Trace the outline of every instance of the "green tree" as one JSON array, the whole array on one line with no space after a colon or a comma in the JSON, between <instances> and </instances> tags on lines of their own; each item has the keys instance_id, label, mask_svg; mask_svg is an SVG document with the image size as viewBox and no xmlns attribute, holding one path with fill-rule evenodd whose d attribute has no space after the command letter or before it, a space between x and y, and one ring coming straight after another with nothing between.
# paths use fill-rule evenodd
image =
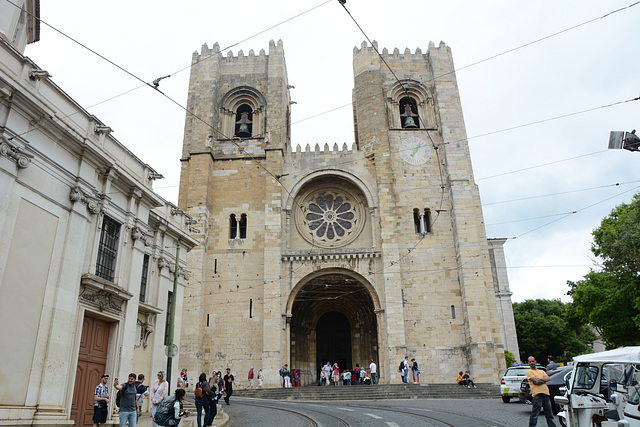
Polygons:
<instances>
[{"instance_id":1,"label":"green tree","mask_svg":"<svg viewBox=\"0 0 640 427\"><path fill-rule=\"evenodd\" d=\"M570 289L568 293L574 300L569 310L570 315L592 325L602 337L609 349L626 345L640 345L640 194L636 194L631 203L618 205L608 216L603 219L600 226L592 232L594 240L591 251L602 260L602 266L597 270L592 270L579 282L568 282Z\"/></svg>"},{"instance_id":2,"label":"green tree","mask_svg":"<svg viewBox=\"0 0 640 427\"><path fill-rule=\"evenodd\" d=\"M540 363L545 364L547 355L553 355L557 360L562 362L570 360L574 356L590 352L589 343L596 339L595 335L586 324L582 323L575 317L567 313L567 305L558 300L536 299L538 300L527 300L521 303L514 303L513 308L521 360L526 361L529 355L533 355Z\"/></svg>"},{"instance_id":3,"label":"green tree","mask_svg":"<svg viewBox=\"0 0 640 427\"><path fill-rule=\"evenodd\" d=\"M504 350L505 356L506 366L508 367L512 366L517 363L515 356L509 351L508 350Z\"/></svg>"}]
</instances>

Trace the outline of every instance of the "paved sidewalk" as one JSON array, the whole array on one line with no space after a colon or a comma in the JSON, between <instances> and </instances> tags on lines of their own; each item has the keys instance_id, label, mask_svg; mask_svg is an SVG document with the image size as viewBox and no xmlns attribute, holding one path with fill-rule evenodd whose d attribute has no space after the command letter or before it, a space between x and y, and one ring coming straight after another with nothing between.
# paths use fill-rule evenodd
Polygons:
<instances>
[{"instance_id":1,"label":"paved sidewalk","mask_svg":"<svg viewBox=\"0 0 640 427\"><path fill-rule=\"evenodd\" d=\"M229 415L223 411L219 404L217 416L214 421L214 427L222 427L226 425L229 420ZM188 417L182 419L179 425L181 427L193 427L197 426L195 407ZM145 412L140 415L137 425L139 427L152 427L153 425L150 412Z\"/></svg>"}]
</instances>

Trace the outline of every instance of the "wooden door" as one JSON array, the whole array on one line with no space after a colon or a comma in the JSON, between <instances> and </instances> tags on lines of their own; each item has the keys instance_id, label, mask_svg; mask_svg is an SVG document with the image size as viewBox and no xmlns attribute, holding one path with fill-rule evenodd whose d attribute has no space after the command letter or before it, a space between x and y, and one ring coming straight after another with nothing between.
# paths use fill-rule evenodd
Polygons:
<instances>
[{"instance_id":1,"label":"wooden door","mask_svg":"<svg viewBox=\"0 0 640 427\"><path fill-rule=\"evenodd\" d=\"M93 425L93 395L95 388L101 381L101 377L105 372L108 350L110 324L105 321L85 315L82 331L78 362L76 372L74 393L71 410L71 419L75 421L76 426ZM107 384L112 394L112 384L110 380Z\"/></svg>"}]
</instances>

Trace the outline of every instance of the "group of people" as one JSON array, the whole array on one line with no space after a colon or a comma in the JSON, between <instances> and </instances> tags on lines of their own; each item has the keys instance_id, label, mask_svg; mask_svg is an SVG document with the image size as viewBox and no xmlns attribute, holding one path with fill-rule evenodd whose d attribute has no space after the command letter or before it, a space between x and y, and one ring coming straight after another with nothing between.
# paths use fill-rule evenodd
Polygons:
<instances>
[{"instance_id":1,"label":"group of people","mask_svg":"<svg viewBox=\"0 0 640 427\"><path fill-rule=\"evenodd\" d=\"M327 386L332 384L335 386L361 385L376 384L376 380L377 366L373 360L371 360L368 372L366 368L361 368L357 362L354 369L340 369L339 364L336 362L332 364L329 360L323 365L320 371L320 386Z\"/></svg>"},{"instance_id":2,"label":"group of people","mask_svg":"<svg viewBox=\"0 0 640 427\"><path fill-rule=\"evenodd\" d=\"M141 374L130 373L126 382L120 384L118 378L114 378L113 389L121 395L116 400L119 405L119 421L121 427L135 427L141 412L142 402L142 396L150 396L150 391L144 384L145 376ZM103 374L99 383L94 390L94 404L93 427L105 426L108 413L108 407L111 396L108 385L109 375ZM151 389L152 393L152 418L162 400L168 396L168 384L164 379L164 372L160 371ZM175 393L173 407L169 415L172 419L164 425L171 426L178 425L182 417L188 416L189 412L183 409L183 402L186 394L184 389L178 388Z\"/></svg>"},{"instance_id":3,"label":"group of people","mask_svg":"<svg viewBox=\"0 0 640 427\"><path fill-rule=\"evenodd\" d=\"M292 376L292 371L288 369L288 364L284 364L279 371L279 375L282 377L283 384L283 388L290 388L292 383L291 382L293 376L294 386L299 386L299 378L297 370ZM262 381L260 384L262 385Z\"/></svg>"},{"instance_id":4,"label":"group of people","mask_svg":"<svg viewBox=\"0 0 640 427\"><path fill-rule=\"evenodd\" d=\"M463 374L463 371L460 371L457 377L457 383L465 388L476 388L475 384L471 378L470 379L470 375L469 371L465 371Z\"/></svg>"},{"instance_id":5,"label":"group of people","mask_svg":"<svg viewBox=\"0 0 640 427\"><path fill-rule=\"evenodd\" d=\"M409 363L408 356L405 356L399 365L398 370L401 374L402 382L406 384L408 383L408 379L409 371L411 371L413 379L413 384L419 384L420 380L420 372L418 364L415 358L412 358Z\"/></svg>"}]
</instances>

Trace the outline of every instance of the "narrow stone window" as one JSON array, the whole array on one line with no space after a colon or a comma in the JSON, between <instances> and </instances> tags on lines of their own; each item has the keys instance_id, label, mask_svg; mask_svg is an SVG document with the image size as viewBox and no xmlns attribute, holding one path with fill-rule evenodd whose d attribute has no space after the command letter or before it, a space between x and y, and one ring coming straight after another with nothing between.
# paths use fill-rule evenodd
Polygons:
<instances>
[{"instance_id":1,"label":"narrow stone window","mask_svg":"<svg viewBox=\"0 0 640 427\"><path fill-rule=\"evenodd\" d=\"M456 318L455 313L455 309L454 305L451 305L451 313L452 319L455 319Z\"/></svg>"},{"instance_id":2,"label":"narrow stone window","mask_svg":"<svg viewBox=\"0 0 640 427\"><path fill-rule=\"evenodd\" d=\"M206 323L207 327L210 326L210 314L207 314L207 321Z\"/></svg>"},{"instance_id":3,"label":"narrow stone window","mask_svg":"<svg viewBox=\"0 0 640 427\"><path fill-rule=\"evenodd\" d=\"M239 238L242 239L246 239L247 229L247 215L242 213L241 218L239 224Z\"/></svg>"},{"instance_id":4,"label":"narrow stone window","mask_svg":"<svg viewBox=\"0 0 640 427\"><path fill-rule=\"evenodd\" d=\"M421 232L421 220L419 211L417 208L413 210L414 228L416 234L422 233Z\"/></svg>"},{"instance_id":5,"label":"narrow stone window","mask_svg":"<svg viewBox=\"0 0 640 427\"><path fill-rule=\"evenodd\" d=\"M148 276L149 264L149 259L150 259L149 255L145 254L144 256L143 263L141 281L139 297L139 301L143 302L146 301L146 296Z\"/></svg>"},{"instance_id":6,"label":"narrow stone window","mask_svg":"<svg viewBox=\"0 0 640 427\"><path fill-rule=\"evenodd\" d=\"M236 215L231 213L230 218L230 233L229 238L231 239L235 239L238 235L238 222L236 219Z\"/></svg>"},{"instance_id":7,"label":"narrow stone window","mask_svg":"<svg viewBox=\"0 0 640 427\"><path fill-rule=\"evenodd\" d=\"M96 276L100 277L106 280L110 281L114 280L120 228L120 224L109 217L105 215L103 220L96 266Z\"/></svg>"},{"instance_id":8,"label":"narrow stone window","mask_svg":"<svg viewBox=\"0 0 640 427\"><path fill-rule=\"evenodd\" d=\"M217 274L217 259L214 259L214 274Z\"/></svg>"},{"instance_id":9,"label":"narrow stone window","mask_svg":"<svg viewBox=\"0 0 640 427\"><path fill-rule=\"evenodd\" d=\"M399 101L400 108L400 112L401 124L402 128L410 129L414 128L419 128L420 119L419 121L417 104L415 100L409 97L404 97Z\"/></svg>"},{"instance_id":10,"label":"narrow stone window","mask_svg":"<svg viewBox=\"0 0 640 427\"><path fill-rule=\"evenodd\" d=\"M249 318L252 318L253 300L251 299L250 299L249 310Z\"/></svg>"},{"instance_id":11,"label":"narrow stone window","mask_svg":"<svg viewBox=\"0 0 640 427\"><path fill-rule=\"evenodd\" d=\"M423 223L423 230L427 233L431 233L431 216L430 209L426 208L425 207L423 214L423 219L422 217Z\"/></svg>"},{"instance_id":12,"label":"narrow stone window","mask_svg":"<svg viewBox=\"0 0 640 427\"><path fill-rule=\"evenodd\" d=\"M235 132L235 136L242 138L248 138L252 136L252 126L253 112L251 107L247 104L243 104L236 110Z\"/></svg>"}]
</instances>

